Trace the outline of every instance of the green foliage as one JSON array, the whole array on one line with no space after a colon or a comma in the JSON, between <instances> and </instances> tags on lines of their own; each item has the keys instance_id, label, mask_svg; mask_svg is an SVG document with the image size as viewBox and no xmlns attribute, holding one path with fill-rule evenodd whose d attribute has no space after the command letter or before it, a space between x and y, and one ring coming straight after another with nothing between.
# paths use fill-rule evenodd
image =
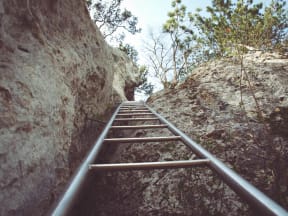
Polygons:
<instances>
[{"instance_id":1,"label":"green foliage","mask_svg":"<svg viewBox=\"0 0 288 216\"><path fill-rule=\"evenodd\" d=\"M149 81L148 83L148 73L149 75L148 67L147 67L145 65L139 66L138 66L140 74L141 85L136 88L136 92L140 93L144 93L144 95L148 96L152 94L154 87ZM128 44L126 44L120 43L119 48L122 51L127 54L127 55L137 66L138 57L138 53L136 49L132 46Z\"/></svg>"},{"instance_id":2,"label":"green foliage","mask_svg":"<svg viewBox=\"0 0 288 216\"><path fill-rule=\"evenodd\" d=\"M138 59L138 51L132 46L128 44L125 44L125 46L122 42L120 43L118 48L125 53L126 53L129 58L135 63L137 63Z\"/></svg>"},{"instance_id":3,"label":"green foliage","mask_svg":"<svg viewBox=\"0 0 288 216\"><path fill-rule=\"evenodd\" d=\"M92 0L86 0L86 4L89 11L91 10L92 2Z\"/></svg>"},{"instance_id":4,"label":"green foliage","mask_svg":"<svg viewBox=\"0 0 288 216\"><path fill-rule=\"evenodd\" d=\"M195 13L188 12L186 6L182 4L181 0L172 0L171 5L173 10L168 13L168 18L163 27L163 32L168 38L160 35L157 37L151 36L152 42L146 50L152 67L155 72L156 77L159 78L165 89L173 87L183 79L199 64L214 58L225 56L241 56L249 50L270 50L276 48L280 50L287 50L288 38L288 14L285 0L271 0L270 4L264 7L262 3L254 3L253 0L212 0L212 5L206 8L206 13L202 13L202 9L197 9Z\"/></svg>"},{"instance_id":5,"label":"green foliage","mask_svg":"<svg viewBox=\"0 0 288 216\"><path fill-rule=\"evenodd\" d=\"M283 0L272 0L271 4L264 9L262 3L254 4L252 0L238 0L235 4L230 0L213 0L212 3L213 7L207 7L206 11L208 12L209 16L202 16L199 12L194 15L190 14L190 21L196 25L199 31L198 40L202 42L203 47L208 47L210 51L210 55L213 51L213 56L219 56L232 55L235 51L243 53L249 49L272 49L281 46L287 34L288 27L287 16L287 11L285 11L285 6L286 2Z\"/></svg>"},{"instance_id":6,"label":"green foliage","mask_svg":"<svg viewBox=\"0 0 288 216\"><path fill-rule=\"evenodd\" d=\"M174 10L168 13L168 20L164 23L163 28L163 33L169 34L170 38L171 46L171 59L172 63L173 77L171 85L174 86L178 83L183 75L188 73L188 58L192 50L190 46L192 39L191 35L195 33L188 27L187 23L188 15L186 10L187 10L186 6L181 3L181 0L173 0L171 5Z\"/></svg>"},{"instance_id":7,"label":"green foliage","mask_svg":"<svg viewBox=\"0 0 288 216\"><path fill-rule=\"evenodd\" d=\"M139 67L139 69L141 76L141 82L142 84L138 87L137 87L136 91L140 93L142 92L147 96L151 95L153 92L154 86L150 83L148 82L147 77L149 72L147 67L143 65Z\"/></svg>"},{"instance_id":8,"label":"green foliage","mask_svg":"<svg viewBox=\"0 0 288 216\"><path fill-rule=\"evenodd\" d=\"M150 36L151 42L146 43L146 50L149 62L155 73L155 75L161 82L165 88L173 88L189 74L196 64L203 60L200 50L199 42L195 33L195 29L193 29L190 21L186 6L181 3L181 0L173 0L171 5L173 10L168 13L168 18L162 27L163 33L156 36L151 33Z\"/></svg>"},{"instance_id":9,"label":"green foliage","mask_svg":"<svg viewBox=\"0 0 288 216\"><path fill-rule=\"evenodd\" d=\"M106 38L114 34L119 29L123 29L128 32L132 34L134 34L141 31L141 29L137 27L138 21L137 17L133 16L131 12L126 9L122 10L120 6L123 0L113 0L109 1L101 0L97 0L93 5L91 0L87 0L87 6L89 10L93 12L93 19L96 24L99 28L105 38ZM123 40L123 37L119 40Z\"/></svg>"},{"instance_id":10,"label":"green foliage","mask_svg":"<svg viewBox=\"0 0 288 216\"><path fill-rule=\"evenodd\" d=\"M170 88L175 86L189 74L196 66L213 58L225 56L241 56L249 50L268 50L279 49L287 52L288 36L288 14L285 0L271 0L270 4L264 7L263 3L254 3L253 0L212 0L212 5L206 8L206 13L202 13L202 9L196 9L196 13L188 12L186 6L182 4L181 0L172 0L171 5L173 10L168 13L168 19L163 25L163 35L156 36L152 35L151 38L152 43L147 43L146 49L149 62L155 72L155 76L159 79L165 88Z\"/></svg>"}]
</instances>

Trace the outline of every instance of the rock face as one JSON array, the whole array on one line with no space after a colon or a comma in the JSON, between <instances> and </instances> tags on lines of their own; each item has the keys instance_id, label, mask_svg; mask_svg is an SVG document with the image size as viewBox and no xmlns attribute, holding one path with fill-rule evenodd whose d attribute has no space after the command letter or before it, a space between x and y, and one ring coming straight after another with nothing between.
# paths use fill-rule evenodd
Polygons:
<instances>
[{"instance_id":1,"label":"rock face","mask_svg":"<svg viewBox=\"0 0 288 216\"><path fill-rule=\"evenodd\" d=\"M276 54L255 52L244 57L244 70L241 77L240 63L235 59L229 59L210 62L194 70L192 75L183 83L171 90L164 90L153 95L148 101L149 105L221 160L261 190L283 206L288 208L287 185L288 141L287 137L288 79L288 59ZM192 169L121 172L103 175L100 179L98 189L103 196L98 199L98 206L93 215L217 215L260 215L254 212L232 191L215 175L209 170L201 168L190 168ZM182 144L178 142L169 142L165 143L150 143L122 144L118 149L114 149L114 158L111 161L111 152L103 160L118 162L165 161L169 160L192 159L196 157ZM171 135L167 130L136 130L129 136L156 136Z\"/></svg>"},{"instance_id":2,"label":"rock face","mask_svg":"<svg viewBox=\"0 0 288 216\"><path fill-rule=\"evenodd\" d=\"M124 54L110 47L106 44L99 31L91 21L84 1L70 0L54 1L42 0L18 1L1 0L0 5L0 160L0 183L1 191L0 198L1 206L0 215L41 215L45 213L51 204L59 195L71 174L87 152L102 127L96 120L105 120L118 102L129 99L133 99L133 90L139 81L137 69Z\"/></svg>"}]
</instances>

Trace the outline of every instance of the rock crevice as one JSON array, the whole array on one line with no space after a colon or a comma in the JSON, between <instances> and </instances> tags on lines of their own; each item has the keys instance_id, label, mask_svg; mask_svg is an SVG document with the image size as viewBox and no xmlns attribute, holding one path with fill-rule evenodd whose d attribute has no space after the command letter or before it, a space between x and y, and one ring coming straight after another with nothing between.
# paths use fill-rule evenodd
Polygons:
<instances>
[{"instance_id":1,"label":"rock crevice","mask_svg":"<svg viewBox=\"0 0 288 216\"><path fill-rule=\"evenodd\" d=\"M139 83L138 71L135 65L121 52L107 45L96 26L91 21L84 1L71 0L53 1L42 0L16 1L3 0L0 4L0 125L0 157L1 163L0 176L1 196L0 194L1 210L0 215L40 215L44 213L58 196L72 173L82 159L101 130L102 126L88 119L105 120L110 114L116 104L124 100L131 99L131 89Z\"/></svg>"}]
</instances>

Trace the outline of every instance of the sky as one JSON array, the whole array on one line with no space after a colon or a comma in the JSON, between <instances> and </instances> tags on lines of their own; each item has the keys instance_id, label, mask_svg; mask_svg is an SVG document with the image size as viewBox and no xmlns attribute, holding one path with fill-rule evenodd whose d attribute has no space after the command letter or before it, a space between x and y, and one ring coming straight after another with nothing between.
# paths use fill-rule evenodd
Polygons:
<instances>
[{"instance_id":1,"label":"sky","mask_svg":"<svg viewBox=\"0 0 288 216\"><path fill-rule=\"evenodd\" d=\"M162 26L168 18L168 12L173 10L171 4L172 0L123 0L122 7L132 12L132 14L138 18L138 25L142 30L140 34L132 35L127 33L126 36L125 42L131 45L136 48L139 54L139 59L138 63L141 65L146 63L144 48L144 41L147 40L150 31L156 32L160 32L162 30ZM207 5L211 5L211 0L182 0L182 3L187 6L187 11L194 12L198 8L205 9ZM147 79L154 85L154 90L160 90L162 87L160 83L155 78L151 77ZM145 101L145 97L138 93L135 93L135 100L144 99Z\"/></svg>"},{"instance_id":2,"label":"sky","mask_svg":"<svg viewBox=\"0 0 288 216\"><path fill-rule=\"evenodd\" d=\"M147 65L146 60L144 49L144 43L149 37L149 32L161 32L162 26L168 18L168 12L173 10L171 4L172 0L123 0L122 7L132 12L132 14L138 18L138 25L142 30L140 34L132 35L126 32L126 38L124 42L129 44L136 48L138 52L138 57L139 59L138 64L143 65ZM211 6L212 0L182 0L182 4L184 4L187 8L187 12L195 12L196 8L201 8L204 12L207 6ZM148 81L150 81L154 86L154 90L159 91L162 87L160 83L157 79L152 77L148 77ZM264 6L269 4L272 0L254 0L254 3L262 2ZM135 93L135 99L145 99L144 95L139 95L139 93Z\"/></svg>"},{"instance_id":3,"label":"sky","mask_svg":"<svg viewBox=\"0 0 288 216\"><path fill-rule=\"evenodd\" d=\"M126 36L126 42L135 47L138 51L141 51L143 44L143 42L148 35L150 30L157 31L161 31L163 25L168 18L167 13L172 10L171 4L172 0L123 0L122 7L127 9L131 11L133 15L138 18L138 26L142 28L141 34L132 35L128 34ZM201 8L205 9L207 5L211 5L211 0L182 0L182 3L187 6L187 11L195 11L196 8ZM141 62L141 57L140 60Z\"/></svg>"},{"instance_id":4,"label":"sky","mask_svg":"<svg viewBox=\"0 0 288 216\"><path fill-rule=\"evenodd\" d=\"M122 7L127 9L131 11L133 15L138 18L138 26L142 28L142 33L134 35L126 34L126 41L137 48L140 48L148 34L150 29L155 30L161 30L163 25L168 18L167 13L172 10L171 4L172 0L123 0ZM212 0L182 0L182 2L187 8L187 12L194 12L198 8L205 10L208 5L212 6L211 5ZM262 2L264 5L268 5L272 0L254 0L254 3Z\"/></svg>"},{"instance_id":5,"label":"sky","mask_svg":"<svg viewBox=\"0 0 288 216\"><path fill-rule=\"evenodd\" d=\"M157 27L162 26L162 24L166 21L167 17L167 13L172 10L171 4L172 0L123 0L123 1L122 5L129 10L137 17L138 17L139 22L139 26L143 27L144 31L150 27L157 26ZM188 7L188 11L193 11L197 8L204 8L209 4L211 4L211 0L182 0L182 3Z\"/></svg>"}]
</instances>

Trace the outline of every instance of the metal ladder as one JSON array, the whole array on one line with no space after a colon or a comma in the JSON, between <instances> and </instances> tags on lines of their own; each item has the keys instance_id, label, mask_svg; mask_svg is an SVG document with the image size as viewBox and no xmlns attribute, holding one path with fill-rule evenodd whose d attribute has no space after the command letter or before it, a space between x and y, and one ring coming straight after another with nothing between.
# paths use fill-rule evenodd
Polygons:
<instances>
[{"instance_id":1,"label":"metal ladder","mask_svg":"<svg viewBox=\"0 0 288 216\"><path fill-rule=\"evenodd\" d=\"M204 166L208 167L218 174L221 179L228 185L254 209L262 215L284 215L288 216L288 212L240 176L217 159L210 153L199 145L151 108L142 102L127 101L120 104L109 121L89 154L72 180L69 186L52 213L52 215L57 216L67 215L72 206L75 201L77 195L80 191L84 181L89 172L96 171L111 171L159 169L184 168L198 166ZM109 143L113 143L117 144L122 143L155 142L173 141L177 140L181 141L189 147L200 159L175 161L153 162L129 163L97 164L93 163L97 157L101 148L102 144ZM105 138L110 130L148 129L161 129L167 127L175 136L157 137L146 137L124 138ZM159 121L159 124L125 125L113 125L117 122L129 122L131 121L152 122Z\"/></svg>"}]
</instances>

